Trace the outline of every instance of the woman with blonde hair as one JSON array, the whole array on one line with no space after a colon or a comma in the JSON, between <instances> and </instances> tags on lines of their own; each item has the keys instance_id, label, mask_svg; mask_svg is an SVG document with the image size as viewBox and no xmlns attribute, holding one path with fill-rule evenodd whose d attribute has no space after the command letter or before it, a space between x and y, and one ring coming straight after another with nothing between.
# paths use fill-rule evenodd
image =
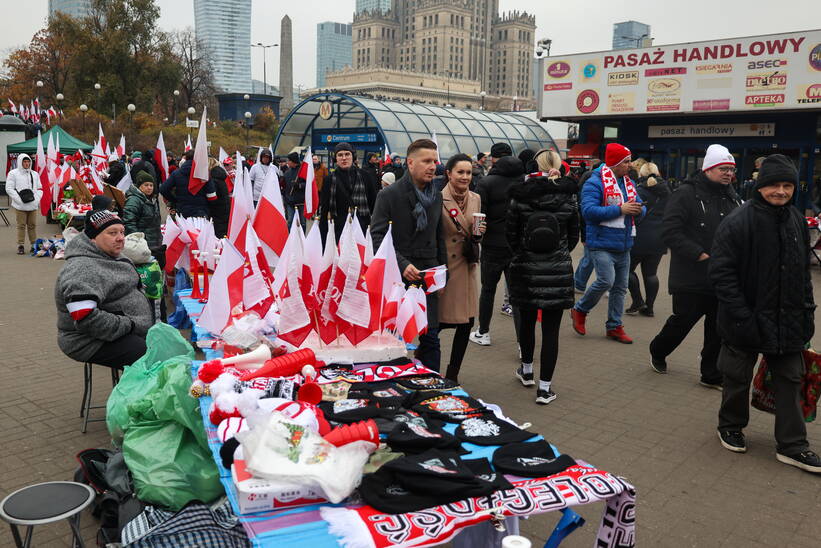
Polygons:
<instances>
[{"instance_id":1,"label":"woman with blonde hair","mask_svg":"<svg viewBox=\"0 0 821 548\"><path fill-rule=\"evenodd\" d=\"M637 233L631 253L631 260L628 286L633 304L624 312L631 315L640 314L650 317L654 316L653 306L659 290L657 270L662 257L668 250L662 239L662 222L667 201L671 193L669 186L660 175L658 166L650 161L640 167L637 191L642 201L647 208L647 214L636 227ZM642 297L638 275L634 272L640 264L644 284L645 296Z\"/></svg>"},{"instance_id":2,"label":"woman with blonde hair","mask_svg":"<svg viewBox=\"0 0 821 548\"><path fill-rule=\"evenodd\" d=\"M513 254L510 266L510 299L518 325L517 329L521 352L521 364L514 374L525 387L535 386L533 369L537 315L541 312L542 345L540 352L540 367L536 403L548 404L557 397L550 387L558 356L559 330L564 311L572 307L574 303L572 263L570 253L579 240L579 217L576 199L577 184L569 176L557 152L543 149L537 152L533 160L526 167L529 172L524 181L511 186L506 223L506 237Z\"/></svg>"}]
</instances>

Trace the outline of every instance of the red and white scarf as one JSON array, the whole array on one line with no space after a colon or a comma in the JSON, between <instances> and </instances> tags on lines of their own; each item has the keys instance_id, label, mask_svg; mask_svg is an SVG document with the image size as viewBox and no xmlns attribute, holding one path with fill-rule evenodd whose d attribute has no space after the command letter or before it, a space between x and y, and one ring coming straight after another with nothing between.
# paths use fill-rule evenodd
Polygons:
<instances>
[{"instance_id":1,"label":"red and white scarf","mask_svg":"<svg viewBox=\"0 0 821 548\"><path fill-rule=\"evenodd\" d=\"M603 206L620 206L625 202L624 197L618 184L618 180L609 167L604 164L601 168L601 175L603 187ZM624 180L627 197L627 202L636 201L637 193L634 184L626 174ZM615 228L626 228L626 224L625 215L620 216L606 221L599 222L600 225ZM635 223L631 219L630 222L632 226L631 236L636 236Z\"/></svg>"}]
</instances>

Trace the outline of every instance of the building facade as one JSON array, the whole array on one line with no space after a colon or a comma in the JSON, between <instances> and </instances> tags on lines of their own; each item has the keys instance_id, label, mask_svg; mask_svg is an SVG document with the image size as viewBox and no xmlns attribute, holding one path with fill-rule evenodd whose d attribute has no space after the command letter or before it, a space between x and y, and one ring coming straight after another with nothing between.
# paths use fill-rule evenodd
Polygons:
<instances>
[{"instance_id":1,"label":"building facade","mask_svg":"<svg viewBox=\"0 0 821 548\"><path fill-rule=\"evenodd\" d=\"M531 83L532 53L535 42L535 16L522 12L498 13L498 0L394 0L390 10L365 10L355 14L352 29L352 68L365 74L375 69L397 70L425 78L433 77L444 80L447 86L465 85L477 89L476 96L469 100L478 105L484 92L486 107L490 97L506 99L506 110L532 106L534 96ZM402 98L400 90L393 90L393 97Z\"/></svg>"},{"instance_id":2,"label":"building facade","mask_svg":"<svg viewBox=\"0 0 821 548\"><path fill-rule=\"evenodd\" d=\"M332 22L317 23L317 62L316 87L325 87L325 76L327 72L335 72L352 65L352 28L351 24Z\"/></svg>"},{"instance_id":3,"label":"building facade","mask_svg":"<svg viewBox=\"0 0 821 548\"><path fill-rule=\"evenodd\" d=\"M49 16L50 18L56 12L61 12L67 15L77 18L83 18L91 13L91 0L49 0L48 4Z\"/></svg>"},{"instance_id":4,"label":"building facade","mask_svg":"<svg viewBox=\"0 0 821 548\"><path fill-rule=\"evenodd\" d=\"M356 0L356 4L355 13L361 13L365 11L372 12L380 12L389 11L391 8L391 0Z\"/></svg>"},{"instance_id":5,"label":"building facade","mask_svg":"<svg viewBox=\"0 0 821 548\"><path fill-rule=\"evenodd\" d=\"M252 0L194 0L195 30L197 37L202 41L212 68L215 85L219 91L226 93L245 93L251 91L251 67L250 60L251 26L251 10Z\"/></svg>"},{"instance_id":6,"label":"building facade","mask_svg":"<svg viewBox=\"0 0 821 548\"><path fill-rule=\"evenodd\" d=\"M615 23L613 27L612 48L615 50L643 47L652 43L651 33L651 29L650 25L631 20L626 22Z\"/></svg>"}]
</instances>

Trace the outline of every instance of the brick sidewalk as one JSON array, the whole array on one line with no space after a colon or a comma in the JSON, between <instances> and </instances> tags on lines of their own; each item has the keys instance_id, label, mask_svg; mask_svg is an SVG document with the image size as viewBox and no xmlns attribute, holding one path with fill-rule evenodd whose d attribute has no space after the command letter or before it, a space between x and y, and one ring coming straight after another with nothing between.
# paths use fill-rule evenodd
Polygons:
<instances>
[{"instance_id":1,"label":"brick sidewalk","mask_svg":"<svg viewBox=\"0 0 821 548\"><path fill-rule=\"evenodd\" d=\"M647 346L670 312L670 299L666 292L666 258L662 263L662 292L656 306L656 318L625 316L626 330L637 342L625 346L603 338L606 300L590 314L586 338L573 333L568 320L563 324L558 364L553 386L559 398L547 407L535 405L535 390L523 388L513 376L518 357L511 319L496 313L491 328L493 346L481 348L470 343L460 377L466 389L474 395L499 404L518 422L533 422L533 428L570 455L627 478L638 490L638 541L640 546L817 546L821 528L818 511L821 506L820 479L774 461L773 417L753 410L747 436L750 451L744 455L731 454L720 447L714 431L720 393L698 386L699 327L668 360L670 373L663 377L649 370ZM0 496L23 486L43 481L71 479L76 464L74 454L87 447L107 447L110 442L104 423L92 423L87 434L80 434L79 406L82 393L82 365L65 357L57 347L52 284L63 262L15 255L15 227L0 226L0 270L3 276L0 297L3 307L0 319L0 385L6 388L0 407ZM564 542L567 547L592 546L603 506L599 504L578 509L588 523ZM67 523L35 528L35 546L69 546ZM550 513L523 521L522 530L539 547L558 518ZM95 376L94 402L103 402L110 389L104 370ZM88 545L94 545L97 523L87 514L83 516L83 529ZM821 451L821 429L813 423L808 428L810 443ZM442 335L443 365L449 357L451 332ZM0 533L0 546L13 545L7 526ZM40 235L53 233L56 225L39 225ZM816 282L821 283L821 273L815 269Z\"/></svg>"}]
</instances>

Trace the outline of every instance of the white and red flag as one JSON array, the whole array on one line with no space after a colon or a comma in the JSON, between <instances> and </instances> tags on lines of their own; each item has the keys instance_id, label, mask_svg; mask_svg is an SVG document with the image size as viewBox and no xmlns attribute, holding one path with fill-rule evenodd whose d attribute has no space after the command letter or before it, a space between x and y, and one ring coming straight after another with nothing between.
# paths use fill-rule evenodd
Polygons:
<instances>
[{"instance_id":1,"label":"white and red flag","mask_svg":"<svg viewBox=\"0 0 821 548\"><path fill-rule=\"evenodd\" d=\"M280 315L277 336L298 348L312 330L309 314L302 297L299 278L302 274L303 257L302 240L302 232L298 222L298 217L294 216L290 232L281 256L274 272L274 280L272 286L279 308Z\"/></svg>"},{"instance_id":2,"label":"white and red flag","mask_svg":"<svg viewBox=\"0 0 821 548\"><path fill-rule=\"evenodd\" d=\"M124 193L128 191L128 189L132 186L133 182L130 173L130 171L126 171L125 175L123 176L117 184L116 187L117 188Z\"/></svg>"},{"instance_id":3,"label":"white and red flag","mask_svg":"<svg viewBox=\"0 0 821 548\"><path fill-rule=\"evenodd\" d=\"M439 290L445 287L447 279L447 265L440 265L432 268L420 271L423 275L426 288L425 292L429 294Z\"/></svg>"},{"instance_id":4,"label":"white and red flag","mask_svg":"<svg viewBox=\"0 0 821 548\"><path fill-rule=\"evenodd\" d=\"M192 195L196 195L207 182L210 176L208 165L207 140L206 129L206 113L207 109L203 107L202 119L199 127L189 179L188 190Z\"/></svg>"},{"instance_id":5,"label":"white and red flag","mask_svg":"<svg viewBox=\"0 0 821 548\"><path fill-rule=\"evenodd\" d=\"M237 171L233 192L232 195L227 237L241 252L245 253L245 248L246 226L250 223L254 213L254 209L251 185L247 170Z\"/></svg>"},{"instance_id":6,"label":"white and red flag","mask_svg":"<svg viewBox=\"0 0 821 548\"><path fill-rule=\"evenodd\" d=\"M317 312L319 312L325 307L325 302L333 297L333 292L331 287L332 275L338 262L338 250L335 239L335 234L333 220L329 219L323 256L322 269L317 287L317 297L319 301L317 305ZM317 313L315 317L317 325L317 332L323 342L329 344L337 339L337 323L328 315Z\"/></svg>"},{"instance_id":7,"label":"white and red flag","mask_svg":"<svg viewBox=\"0 0 821 548\"><path fill-rule=\"evenodd\" d=\"M389 224L388 229L364 276L365 282L369 296L371 314L370 329L375 330L381 329L380 320L384 314L387 300L396 285L402 286L402 280L397 261L392 236L392 224ZM393 316L395 317L395 310Z\"/></svg>"},{"instance_id":8,"label":"white and red flag","mask_svg":"<svg viewBox=\"0 0 821 548\"><path fill-rule=\"evenodd\" d=\"M159 169L159 180L157 184L164 181L169 175L169 169L168 160L163 138L162 131L160 131L154 151L154 156L155 162Z\"/></svg>"},{"instance_id":9,"label":"white and red flag","mask_svg":"<svg viewBox=\"0 0 821 548\"><path fill-rule=\"evenodd\" d=\"M307 220L314 216L319 206L319 200L318 191L314 168L312 160L312 153L310 145L306 152L299 170L297 177L305 180L305 192L304 215Z\"/></svg>"},{"instance_id":10,"label":"white and red flag","mask_svg":"<svg viewBox=\"0 0 821 548\"><path fill-rule=\"evenodd\" d=\"M42 136L38 130L36 157L36 168L39 173L42 191L42 196L40 202L40 210L42 215L45 216L48 214L52 201L52 192L49 180L48 169L48 161L43 147Z\"/></svg>"},{"instance_id":11,"label":"white and red flag","mask_svg":"<svg viewBox=\"0 0 821 548\"><path fill-rule=\"evenodd\" d=\"M406 293L405 287L401 282L392 287L384 303L381 315L381 323L382 329L396 329L398 309Z\"/></svg>"},{"instance_id":12,"label":"white and red flag","mask_svg":"<svg viewBox=\"0 0 821 548\"><path fill-rule=\"evenodd\" d=\"M421 292L420 288L413 286L406 291L398 310L396 320L396 329L406 343L411 342L421 333L428 323L424 320L424 326L420 325L419 305L416 296L417 292Z\"/></svg>"},{"instance_id":13,"label":"white and red flag","mask_svg":"<svg viewBox=\"0 0 821 548\"><path fill-rule=\"evenodd\" d=\"M122 158L125 154L126 150L126 141L125 136L122 134L119 142L115 149L116 158L118 159Z\"/></svg>"},{"instance_id":14,"label":"white and red flag","mask_svg":"<svg viewBox=\"0 0 821 548\"><path fill-rule=\"evenodd\" d=\"M187 151L192 149L192 144L190 134L189 134L185 143L184 144L184 152L188 152Z\"/></svg>"},{"instance_id":15,"label":"white and red flag","mask_svg":"<svg viewBox=\"0 0 821 548\"><path fill-rule=\"evenodd\" d=\"M270 285L271 281L271 273L262 251L256 234L251 224L246 224L246 270L243 288L243 302L246 310L255 309L261 317L265 317L273 301Z\"/></svg>"},{"instance_id":16,"label":"white and red flag","mask_svg":"<svg viewBox=\"0 0 821 548\"><path fill-rule=\"evenodd\" d=\"M334 285L339 288L338 280L342 274L341 296L337 310L337 317L350 324L350 328L346 330L345 335L352 344L356 345L368 337L372 332L370 328L371 312L369 297L365 287L364 277L365 269L359 243L355 241L355 236L359 224L357 219L349 218L348 223L355 225L352 230L345 232L340 242L340 258ZM358 230L361 235L361 227Z\"/></svg>"},{"instance_id":17,"label":"white and red flag","mask_svg":"<svg viewBox=\"0 0 821 548\"><path fill-rule=\"evenodd\" d=\"M173 218L169 216L166 220L165 227L163 234L162 244L166 246L166 261L165 270L168 275L172 275L177 262L185 251L186 243L181 239L182 231Z\"/></svg>"},{"instance_id":18,"label":"white and red flag","mask_svg":"<svg viewBox=\"0 0 821 548\"><path fill-rule=\"evenodd\" d=\"M101 151L105 152L108 148L108 144L102 129L101 123L98 123L98 143L100 147Z\"/></svg>"},{"instance_id":19,"label":"white and red flag","mask_svg":"<svg viewBox=\"0 0 821 548\"><path fill-rule=\"evenodd\" d=\"M19 113L18 112L17 106L15 104L11 99L8 99L8 104L9 102L11 112L15 114Z\"/></svg>"},{"instance_id":20,"label":"white and red flag","mask_svg":"<svg viewBox=\"0 0 821 548\"><path fill-rule=\"evenodd\" d=\"M313 223L304 241L303 264L303 269L301 277L301 286L303 295L303 299L309 312L314 312L319 308L320 302L317 295L321 276L325 268L325 258L323 254L323 249L321 236L319 228L319 223Z\"/></svg>"},{"instance_id":21,"label":"white and red flag","mask_svg":"<svg viewBox=\"0 0 821 548\"><path fill-rule=\"evenodd\" d=\"M218 160L220 165L223 165L224 160L228 158L229 157L226 151L221 147L219 147L219 149Z\"/></svg>"},{"instance_id":22,"label":"white and red flag","mask_svg":"<svg viewBox=\"0 0 821 548\"><path fill-rule=\"evenodd\" d=\"M229 242L224 242L220 260L210 281L209 297L197 322L198 325L217 335L221 334L231 319L233 314L242 312L244 278L245 272L245 257Z\"/></svg>"},{"instance_id":23,"label":"white and red flag","mask_svg":"<svg viewBox=\"0 0 821 548\"><path fill-rule=\"evenodd\" d=\"M261 242L268 263L271 267L275 267L282 252L288 237L288 228L276 169L270 168L264 179L259 201L253 216L252 224ZM237 182L239 179L242 168L239 154L237 154ZM248 196L253 208L250 184L248 183Z\"/></svg>"},{"instance_id":24,"label":"white and red flag","mask_svg":"<svg viewBox=\"0 0 821 548\"><path fill-rule=\"evenodd\" d=\"M386 143L385 149L385 153L384 157L383 164L388 164L392 161L390 152L388 147Z\"/></svg>"}]
</instances>

